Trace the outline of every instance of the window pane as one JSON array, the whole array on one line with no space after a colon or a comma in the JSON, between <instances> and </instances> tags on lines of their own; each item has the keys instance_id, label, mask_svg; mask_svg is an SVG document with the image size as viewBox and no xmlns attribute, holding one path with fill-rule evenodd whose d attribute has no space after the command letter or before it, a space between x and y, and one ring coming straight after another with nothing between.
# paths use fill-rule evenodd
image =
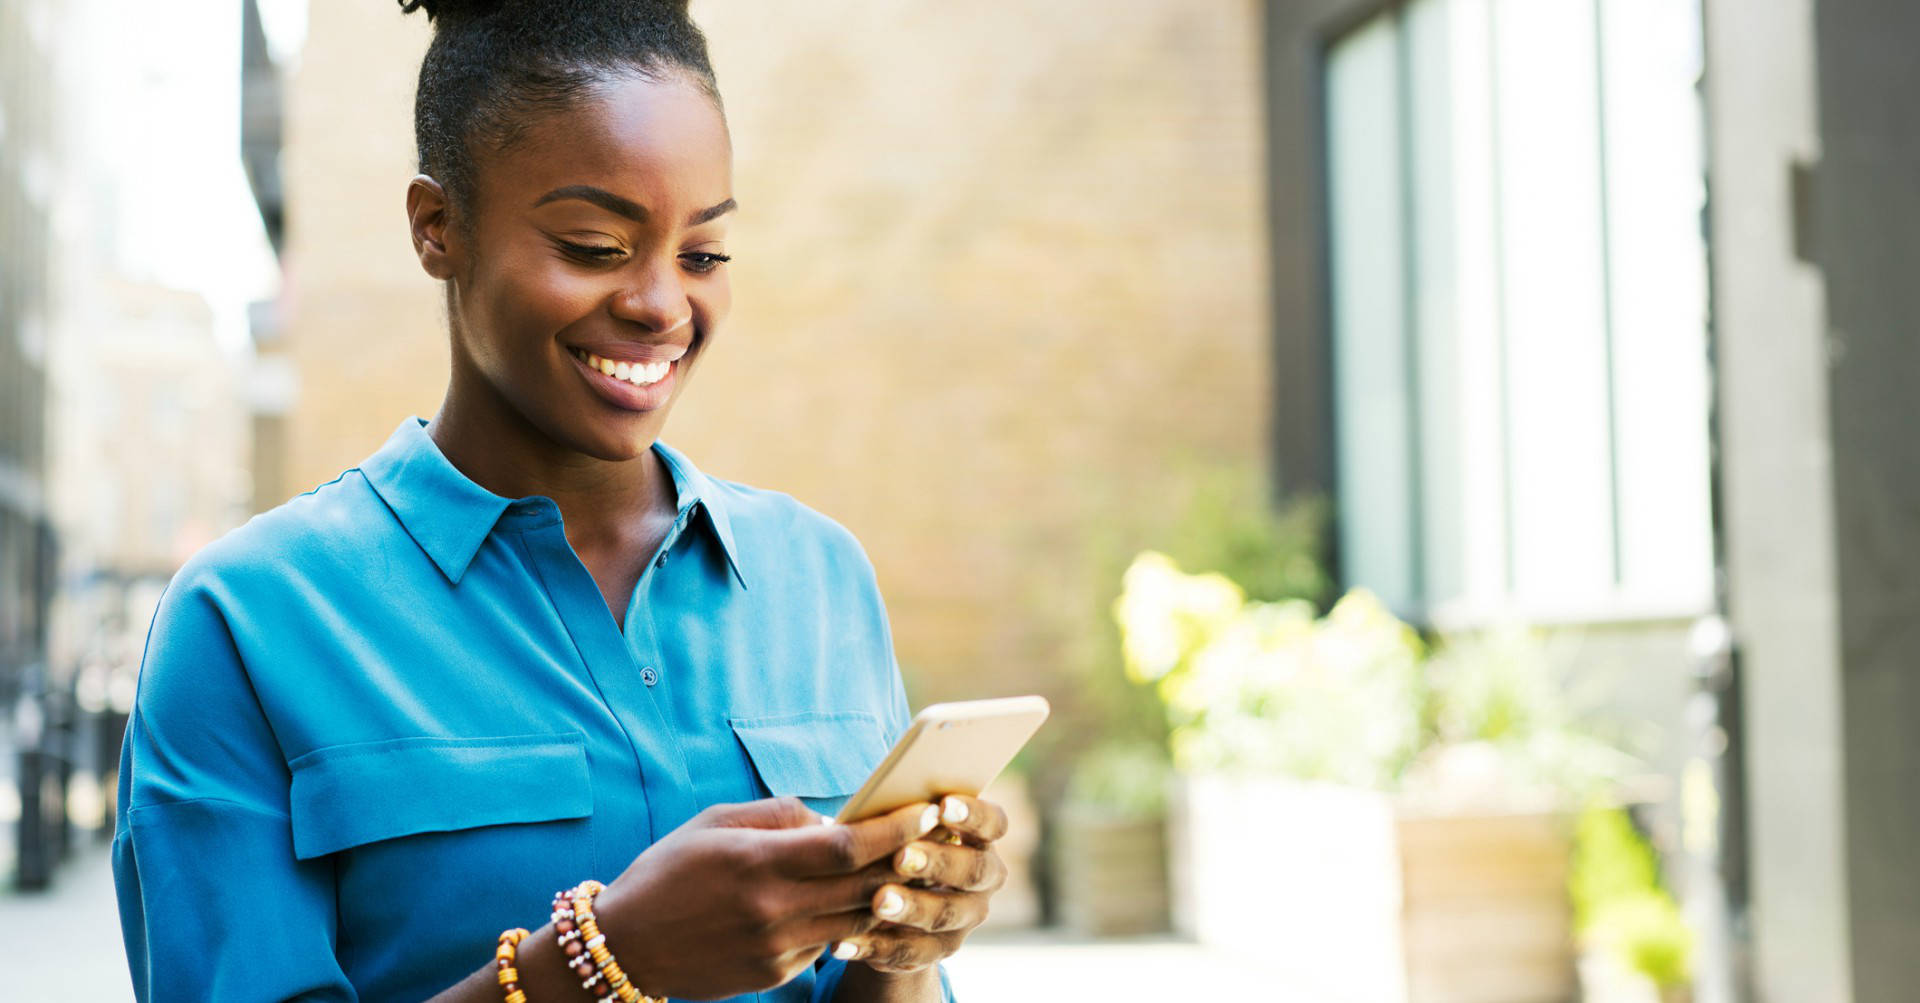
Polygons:
<instances>
[{"instance_id":1,"label":"window pane","mask_svg":"<svg viewBox=\"0 0 1920 1003\"><path fill-rule=\"evenodd\" d=\"M1327 86L1331 251L1331 292L1337 477L1340 496L1339 539L1345 581L1374 589L1388 604L1404 609L1415 597L1411 519L1410 385L1407 356L1405 254L1397 34L1391 17L1381 16L1341 42L1329 54Z\"/></svg>"},{"instance_id":2,"label":"window pane","mask_svg":"<svg viewBox=\"0 0 1920 1003\"><path fill-rule=\"evenodd\" d=\"M1704 198L1699 107L1694 87L1699 68L1698 20L1692 6L1667 0L1606 0L1602 76L1605 88L1617 432L1623 589L1638 601L1682 608L1706 609L1711 600L1711 541L1708 479L1705 250L1700 221Z\"/></svg>"},{"instance_id":3,"label":"window pane","mask_svg":"<svg viewBox=\"0 0 1920 1003\"><path fill-rule=\"evenodd\" d=\"M1557 606L1610 596L1613 580L1612 448L1608 396L1594 7L1591 0L1499 0L1494 4L1497 132L1496 157L1500 191L1513 587L1527 604Z\"/></svg>"}]
</instances>

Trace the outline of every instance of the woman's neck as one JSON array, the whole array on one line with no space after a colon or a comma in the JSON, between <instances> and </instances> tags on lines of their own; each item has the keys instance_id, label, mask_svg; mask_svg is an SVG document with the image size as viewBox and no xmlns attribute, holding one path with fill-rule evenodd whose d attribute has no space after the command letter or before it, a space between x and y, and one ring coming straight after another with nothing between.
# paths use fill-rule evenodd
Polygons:
<instances>
[{"instance_id":1,"label":"woman's neck","mask_svg":"<svg viewBox=\"0 0 1920 1003\"><path fill-rule=\"evenodd\" d=\"M426 431L447 458L465 476L489 491L512 499L542 494L556 501L575 549L616 547L639 532L656 516L675 510L675 491L669 471L652 448L633 460L609 461L579 452L553 440L508 403L485 391L464 390L457 376Z\"/></svg>"}]
</instances>

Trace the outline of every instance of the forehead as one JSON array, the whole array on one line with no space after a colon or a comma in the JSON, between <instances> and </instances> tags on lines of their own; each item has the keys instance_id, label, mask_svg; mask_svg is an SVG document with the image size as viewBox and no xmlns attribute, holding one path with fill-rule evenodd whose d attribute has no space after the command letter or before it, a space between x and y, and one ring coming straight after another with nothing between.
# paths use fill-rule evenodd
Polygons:
<instances>
[{"instance_id":1,"label":"forehead","mask_svg":"<svg viewBox=\"0 0 1920 1003\"><path fill-rule=\"evenodd\" d=\"M731 146L724 119L714 99L698 86L677 75L658 80L620 74L597 85L564 108L536 115L508 145L480 158L475 178L490 204L531 205L541 194L566 185L591 184L652 207L712 205L731 197Z\"/></svg>"}]
</instances>

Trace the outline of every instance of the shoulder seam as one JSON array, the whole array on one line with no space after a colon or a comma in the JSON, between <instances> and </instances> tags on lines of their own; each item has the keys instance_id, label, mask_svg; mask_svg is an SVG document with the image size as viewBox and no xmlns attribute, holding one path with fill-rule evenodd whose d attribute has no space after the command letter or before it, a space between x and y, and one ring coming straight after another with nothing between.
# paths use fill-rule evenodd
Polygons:
<instances>
[{"instance_id":1,"label":"shoulder seam","mask_svg":"<svg viewBox=\"0 0 1920 1003\"><path fill-rule=\"evenodd\" d=\"M286 814L224 798L207 796L174 800L159 801L128 807L129 822L133 815L145 809L177 806L200 803L211 803L225 805L251 813L262 815L285 821L291 821L290 816Z\"/></svg>"}]
</instances>

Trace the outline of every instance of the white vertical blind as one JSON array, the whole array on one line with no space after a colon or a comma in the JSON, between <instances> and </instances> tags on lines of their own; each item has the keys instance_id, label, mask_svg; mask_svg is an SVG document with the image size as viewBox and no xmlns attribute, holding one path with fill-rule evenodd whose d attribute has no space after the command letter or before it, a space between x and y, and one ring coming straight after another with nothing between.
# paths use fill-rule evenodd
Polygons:
<instances>
[{"instance_id":1,"label":"white vertical blind","mask_svg":"<svg viewBox=\"0 0 1920 1003\"><path fill-rule=\"evenodd\" d=\"M1456 110L1450 78L1454 59L1449 39L1451 13L1443 3L1421 3L1408 6L1402 27L1406 102L1411 243L1415 265L1410 276L1413 369L1408 383L1416 388L1418 512L1416 518L1420 595L1454 595L1465 589L1466 542L1459 530L1466 516L1463 463L1473 444L1464 438L1462 381L1452 376L1462 371L1459 313L1460 270L1479 263L1460 261L1454 144Z\"/></svg>"},{"instance_id":2,"label":"white vertical blind","mask_svg":"<svg viewBox=\"0 0 1920 1003\"><path fill-rule=\"evenodd\" d=\"M1414 601L1410 418L1407 347L1406 222L1403 213L1399 38L1392 19L1379 19L1350 36L1329 57L1327 81L1332 273L1331 310L1337 334L1333 348L1337 481L1343 507L1339 537L1343 562L1351 578L1374 589L1387 602L1400 607Z\"/></svg>"},{"instance_id":3,"label":"white vertical blind","mask_svg":"<svg viewBox=\"0 0 1920 1003\"><path fill-rule=\"evenodd\" d=\"M1449 11L1447 41L1453 55L1449 87L1455 184L1453 189L1458 353L1458 370L1430 372L1430 379L1457 383L1461 447L1460 516L1452 532L1461 542L1463 566L1458 589L1435 589L1426 596L1433 604L1454 602L1478 609L1502 604L1508 592L1509 544L1507 536L1506 446L1503 332L1501 328L1498 188L1494 157L1496 126L1493 110L1494 71L1489 0L1454 0L1422 4ZM1449 530L1438 526L1431 535L1445 535Z\"/></svg>"},{"instance_id":4,"label":"white vertical blind","mask_svg":"<svg viewBox=\"0 0 1920 1003\"><path fill-rule=\"evenodd\" d=\"M1704 197L1701 125L1698 104L1686 99L1700 72L1698 20L1689 5L1667 0L1609 0L1604 6L1602 50L1606 105L1618 444L1622 588L1655 601L1682 603L1711 593L1711 545L1707 431L1704 421L1709 391L1706 350L1707 282L1701 232Z\"/></svg>"},{"instance_id":5,"label":"white vertical blind","mask_svg":"<svg viewBox=\"0 0 1920 1003\"><path fill-rule=\"evenodd\" d=\"M1612 488L1600 160L1592 0L1500 0L1494 5L1498 176L1501 182L1502 281L1506 359L1513 589L1555 606L1605 593L1613 581Z\"/></svg>"}]
</instances>

